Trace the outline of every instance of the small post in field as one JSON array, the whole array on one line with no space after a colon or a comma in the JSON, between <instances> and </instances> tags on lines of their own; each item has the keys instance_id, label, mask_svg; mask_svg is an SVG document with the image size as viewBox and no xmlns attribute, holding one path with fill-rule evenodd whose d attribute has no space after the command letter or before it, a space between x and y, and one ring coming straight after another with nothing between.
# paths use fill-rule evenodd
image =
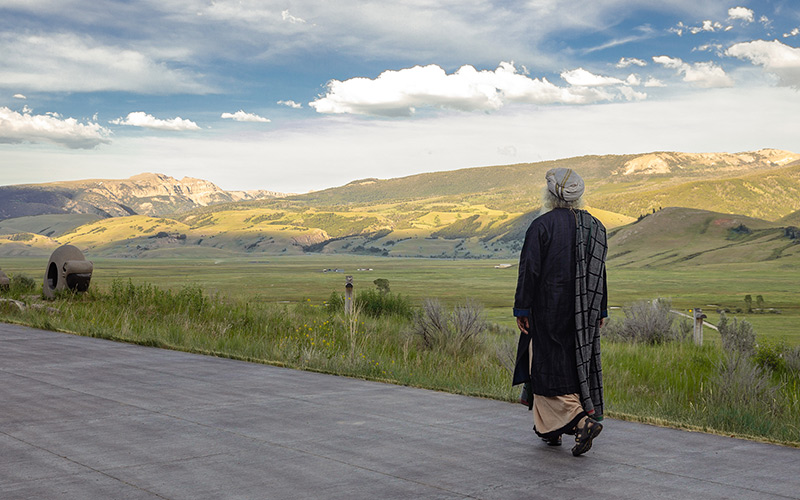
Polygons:
<instances>
[{"instance_id":1,"label":"small post in field","mask_svg":"<svg viewBox=\"0 0 800 500\"><path fill-rule=\"evenodd\" d=\"M349 316L353 311L353 276L346 276L345 293L345 302L344 306L345 314Z\"/></svg>"},{"instance_id":2,"label":"small post in field","mask_svg":"<svg viewBox=\"0 0 800 500\"><path fill-rule=\"evenodd\" d=\"M703 323L705 318L707 318L707 315L703 314L702 309L696 308L691 311L693 312L694 324L693 338L696 345L702 345L703 341Z\"/></svg>"}]
</instances>

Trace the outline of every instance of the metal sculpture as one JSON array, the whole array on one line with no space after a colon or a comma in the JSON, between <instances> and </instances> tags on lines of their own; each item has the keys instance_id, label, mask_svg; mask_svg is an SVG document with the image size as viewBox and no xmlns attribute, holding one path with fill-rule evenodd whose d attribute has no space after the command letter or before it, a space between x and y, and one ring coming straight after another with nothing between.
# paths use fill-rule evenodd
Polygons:
<instances>
[{"instance_id":1,"label":"metal sculpture","mask_svg":"<svg viewBox=\"0 0 800 500\"><path fill-rule=\"evenodd\" d=\"M86 260L82 253L77 247L70 245L63 245L55 250L51 256L45 272L43 287L44 296L49 299L54 299L57 291L66 289L77 292L85 292L89 286L93 270L93 263Z\"/></svg>"}]
</instances>

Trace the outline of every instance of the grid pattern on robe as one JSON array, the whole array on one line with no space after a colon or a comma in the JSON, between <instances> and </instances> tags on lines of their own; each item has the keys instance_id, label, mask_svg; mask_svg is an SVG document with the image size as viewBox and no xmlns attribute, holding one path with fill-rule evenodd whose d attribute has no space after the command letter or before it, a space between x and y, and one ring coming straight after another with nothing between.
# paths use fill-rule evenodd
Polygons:
<instances>
[{"instance_id":1,"label":"grid pattern on robe","mask_svg":"<svg viewBox=\"0 0 800 500\"><path fill-rule=\"evenodd\" d=\"M601 305L605 291L604 286L605 262L607 251L606 231L604 226L588 212L576 209L576 285L575 290L576 358L580 391L581 404L587 412L595 418L603 418L603 394L602 369L600 355L600 337L598 325L601 318Z\"/></svg>"}]
</instances>

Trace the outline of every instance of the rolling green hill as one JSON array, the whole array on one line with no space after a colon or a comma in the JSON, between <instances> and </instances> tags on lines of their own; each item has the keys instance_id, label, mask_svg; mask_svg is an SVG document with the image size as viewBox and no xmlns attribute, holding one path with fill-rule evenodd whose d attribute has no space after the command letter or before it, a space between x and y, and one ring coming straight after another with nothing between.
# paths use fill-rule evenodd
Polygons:
<instances>
[{"instance_id":1,"label":"rolling green hill","mask_svg":"<svg viewBox=\"0 0 800 500\"><path fill-rule=\"evenodd\" d=\"M471 168L384 180L366 179L322 191L288 197L210 204L172 215L132 215L82 222L73 215L27 217L0 221L0 255L48 251L59 244L72 243L92 255L120 257L335 253L415 257L462 258L513 258L518 254L526 227L537 213L546 170L554 167L576 168L586 180L588 209L611 230L610 256L623 266L662 266L684 262L765 260L796 257L794 242L785 226L796 225L800 208L800 155L779 150L762 150L754 152L731 154L652 153L640 155L589 156L529 164ZM146 207L161 187L151 185L131 201L137 208ZM134 196L126 183L115 195ZM98 181L86 181L96 193Z\"/></svg>"},{"instance_id":2,"label":"rolling green hill","mask_svg":"<svg viewBox=\"0 0 800 500\"><path fill-rule=\"evenodd\" d=\"M33 233L49 237L57 237L82 225L91 223L100 219L100 216L92 214L49 214L45 215L28 216L10 219L0 220L0 234L11 234L24 232Z\"/></svg>"},{"instance_id":3,"label":"rolling green hill","mask_svg":"<svg viewBox=\"0 0 800 500\"><path fill-rule=\"evenodd\" d=\"M754 218L695 209L670 207L648 215L635 223L610 231L608 263L617 267L632 266L656 267L665 266L715 264L739 262L756 262L800 257L800 239L791 235L779 224Z\"/></svg>"}]
</instances>

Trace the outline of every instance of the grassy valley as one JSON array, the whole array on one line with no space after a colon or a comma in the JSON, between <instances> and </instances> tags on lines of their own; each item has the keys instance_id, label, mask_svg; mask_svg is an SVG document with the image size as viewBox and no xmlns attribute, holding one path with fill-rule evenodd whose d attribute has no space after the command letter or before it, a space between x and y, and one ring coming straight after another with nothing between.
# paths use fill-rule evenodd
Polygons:
<instances>
[{"instance_id":1,"label":"grassy valley","mask_svg":"<svg viewBox=\"0 0 800 500\"><path fill-rule=\"evenodd\" d=\"M516 338L511 310L516 279L516 260L525 230L536 214L544 171L555 166L575 166L587 177L589 209L609 227L608 275L612 321L624 321L633 302L664 297L676 312L702 307L712 324L719 324L721 310L754 326L758 344L753 363L775 363L778 368L731 377L719 333L706 327L703 347L677 341L661 345L631 344L603 338L608 410L612 416L766 439L798 446L798 373L779 357L799 352L800 238L796 155L768 152L746 155L695 155L665 154L588 157L551 162L436 173L391 180L365 180L318 193L275 199L218 203L163 215L134 214L116 218L82 214L43 214L0 220L0 265L10 276L31 275L35 282L27 296L12 296L34 306L48 254L60 244L71 243L82 249L95 265L90 292L76 297L65 293L50 304L58 313L39 307L0 309L3 320L133 342L509 400L517 395L509 385L509 361ZM375 291L380 278L416 312L425 310L425 299L437 299L448 310L474 299L483 308L484 338L469 353L427 348L414 338L412 317L361 317L352 321L331 310L326 302L344 289L345 275L355 276L356 295ZM767 390L767 399L731 385L752 383Z\"/></svg>"},{"instance_id":2,"label":"grassy valley","mask_svg":"<svg viewBox=\"0 0 800 500\"><path fill-rule=\"evenodd\" d=\"M747 245L747 255L759 259L793 255L790 248L781 249L779 239L768 238L767 229L776 233L795 222L800 205L800 155L776 150L763 150L755 152L732 154L653 153L641 155L590 156L552 161L429 173L388 180L367 179L309 194L238 201L204 181L173 179L152 174L141 177L143 188L131 183L138 178L116 183L112 198L127 202L125 217L107 217L101 214L70 214L15 217L0 221L0 255L42 254L60 244L71 243L94 255L112 257L254 255L296 255L308 253L448 258L509 258L517 254L525 228L538 209L544 173L552 167L576 168L586 178L588 208L611 229L630 224L645 215L659 212L658 221L668 216L685 217L685 213L660 208L679 207L759 219L744 225L757 231L737 236L723 235L729 248ZM619 234L629 262L639 255L638 246L670 246L670 241L682 241L678 259L719 247L715 231L698 233L698 238L685 240L686 231L700 231L702 225L690 224L676 228L662 227L660 236L630 243L648 223ZM111 181L78 181L64 185L45 185L53 194L82 186L89 190L75 200L98 197L102 187L110 190ZM195 190L206 189L193 200L180 195L192 181ZM153 209L154 195L172 189L158 210ZM643 264L658 265L659 260L651 254ZM18 207L7 196L4 207ZM165 213L167 204L172 199L172 213ZM146 206L158 214L140 213ZM130 198L139 192L144 198ZM62 217L57 225L49 221Z\"/></svg>"}]
</instances>

